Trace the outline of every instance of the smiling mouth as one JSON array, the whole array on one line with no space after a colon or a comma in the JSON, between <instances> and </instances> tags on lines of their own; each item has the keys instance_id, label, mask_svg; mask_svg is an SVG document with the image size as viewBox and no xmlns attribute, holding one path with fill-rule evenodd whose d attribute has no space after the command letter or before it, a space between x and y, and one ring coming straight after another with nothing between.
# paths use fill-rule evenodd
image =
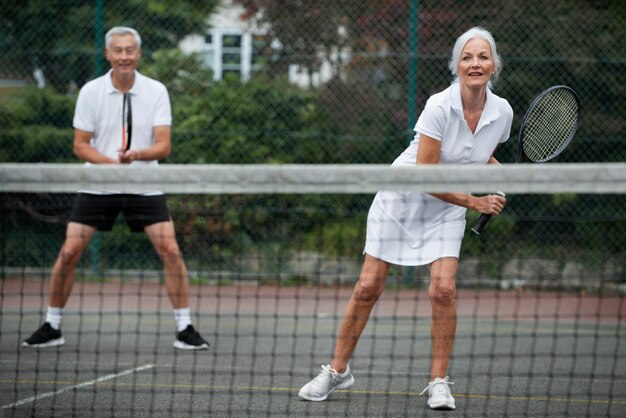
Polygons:
<instances>
[{"instance_id":1,"label":"smiling mouth","mask_svg":"<svg viewBox=\"0 0 626 418\"><path fill-rule=\"evenodd\" d=\"M474 73L469 73L469 76L482 76L482 73L472 72Z\"/></svg>"}]
</instances>

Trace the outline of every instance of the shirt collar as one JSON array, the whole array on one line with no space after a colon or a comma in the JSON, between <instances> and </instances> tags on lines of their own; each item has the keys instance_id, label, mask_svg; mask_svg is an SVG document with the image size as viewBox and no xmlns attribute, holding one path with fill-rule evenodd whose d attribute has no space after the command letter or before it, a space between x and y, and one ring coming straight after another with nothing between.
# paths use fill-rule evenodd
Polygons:
<instances>
[{"instance_id":1,"label":"shirt collar","mask_svg":"<svg viewBox=\"0 0 626 418\"><path fill-rule=\"evenodd\" d=\"M463 117L463 110L460 89L460 82L455 82L452 86L451 91L451 95L450 102L451 106L459 116Z\"/></svg>"},{"instance_id":2,"label":"shirt collar","mask_svg":"<svg viewBox=\"0 0 626 418\"><path fill-rule=\"evenodd\" d=\"M480 128L488 124L497 119L500 115L500 111L497 105L495 96L487 86L486 93L486 100L484 109L475 132L479 132ZM464 119L460 88L460 82L455 82L452 87L450 102L451 107L458 115L462 119Z\"/></svg>"},{"instance_id":3,"label":"shirt collar","mask_svg":"<svg viewBox=\"0 0 626 418\"><path fill-rule=\"evenodd\" d=\"M105 76L107 91L109 94L120 93L114 86L112 82L112 69L109 69ZM135 69L135 80L129 92L132 95L137 95L142 75Z\"/></svg>"},{"instance_id":4,"label":"shirt collar","mask_svg":"<svg viewBox=\"0 0 626 418\"><path fill-rule=\"evenodd\" d=\"M486 95L486 100L485 107L483 111L483 117L480 119L484 119L487 123L496 120L500 115L500 111L497 105L496 101L496 97L489 88L487 88Z\"/></svg>"}]
</instances>

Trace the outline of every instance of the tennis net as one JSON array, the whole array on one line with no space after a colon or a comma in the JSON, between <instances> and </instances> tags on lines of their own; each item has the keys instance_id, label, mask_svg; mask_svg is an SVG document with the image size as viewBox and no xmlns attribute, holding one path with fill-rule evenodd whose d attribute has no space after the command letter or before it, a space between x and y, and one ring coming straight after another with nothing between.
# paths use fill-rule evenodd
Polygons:
<instances>
[{"instance_id":1,"label":"tennis net","mask_svg":"<svg viewBox=\"0 0 626 418\"><path fill-rule=\"evenodd\" d=\"M0 164L0 276L0 402L5 416L430 416L425 397L418 396L429 382L431 358L431 304L428 292L429 268L391 266L384 291L373 311L350 362L356 381L352 388L336 391L328 402L308 402L300 399L297 392L331 360L343 314L361 270L368 212L378 190L406 192L508 192L504 214L493 218L480 237L468 231L479 214L468 212L456 282L457 326L449 372L457 413L464 416L626 416L626 164L570 164L483 166L432 166L401 169L375 165L320 166L290 165L161 166L157 168L32 164ZM175 350L176 324L161 261L145 234L131 233L120 216L110 232L97 232L77 265L74 287L63 311L62 329L65 345L35 349L21 345L46 319L51 270L59 253L77 190L132 191L139 187L164 191L188 273L191 321L210 345L209 350Z\"/></svg>"}]
</instances>

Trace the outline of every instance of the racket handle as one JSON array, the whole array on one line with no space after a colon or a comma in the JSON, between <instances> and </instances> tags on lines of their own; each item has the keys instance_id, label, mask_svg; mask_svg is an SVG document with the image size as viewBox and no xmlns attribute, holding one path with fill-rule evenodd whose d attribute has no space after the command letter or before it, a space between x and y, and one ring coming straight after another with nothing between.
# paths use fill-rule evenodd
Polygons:
<instances>
[{"instance_id":1,"label":"racket handle","mask_svg":"<svg viewBox=\"0 0 626 418\"><path fill-rule=\"evenodd\" d=\"M491 214L481 214L479 218L474 227L471 228L472 232L476 233L474 234L480 235L486 226L488 222L492 216ZM500 191L499 191L495 193L501 196L504 197L506 196L504 192Z\"/></svg>"}]
</instances>

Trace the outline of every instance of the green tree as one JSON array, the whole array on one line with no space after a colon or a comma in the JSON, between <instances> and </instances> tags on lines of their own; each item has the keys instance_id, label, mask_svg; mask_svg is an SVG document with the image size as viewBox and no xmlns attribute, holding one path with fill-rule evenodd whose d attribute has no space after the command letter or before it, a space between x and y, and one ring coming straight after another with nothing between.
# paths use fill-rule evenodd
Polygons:
<instances>
[{"instance_id":1,"label":"green tree","mask_svg":"<svg viewBox=\"0 0 626 418\"><path fill-rule=\"evenodd\" d=\"M72 150L72 121L75 99L75 95L69 95L59 94L50 88L40 89L32 86L21 89L10 96L0 101L0 162L76 162Z\"/></svg>"},{"instance_id":2,"label":"green tree","mask_svg":"<svg viewBox=\"0 0 626 418\"><path fill-rule=\"evenodd\" d=\"M394 119L397 129L404 129L409 118L406 114L409 53L417 52L419 93L416 98L417 109L423 108L426 99L434 92L445 88L451 80L447 64L452 45L457 36L473 26L484 26L494 34L505 63L503 75L496 87L499 94L507 98L512 105L517 116L515 130L531 98L550 85L566 83L577 90L583 103L584 121L574 142L560 161L623 161L626 156L622 143L624 139L626 111L622 103L624 94L623 75L626 64L626 4L623 0L557 0L549 2L534 0L521 2L482 0L467 2L456 0L419 0L418 51L409 51L409 0L352 0L301 2L281 0L237 0L248 11L244 17L261 19L270 29L270 35L279 40L283 47L278 53L283 67L292 62L314 70L320 66L320 55L328 57L338 48L350 51L351 61L341 64L345 67L338 83L348 83L350 93L373 84L383 90L381 95L394 112L377 112L388 120ZM334 98L339 108L354 105L353 96L347 93ZM514 140L500 151L504 161L513 162ZM350 132L354 126L351 119L340 128L343 133Z\"/></svg>"},{"instance_id":3,"label":"green tree","mask_svg":"<svg viewBox=\"0 0 626 418\"><path fill-rule=\"evenodd\" d=\"M332 147L319 146L320 137L324 136L326 122L321 111L317 92L301 90L281 79L273 80L258 78L248 82L241 82L238 77L229 77L217 82L212 81L212 76L196 55L186 55L177 50L161 50L154 54L153 59L142 68L145 74L155 77L168 86L173 108L173 154L168 161L179 163L258 163L325 162L333 152Z\"/></svg>"},{"instance_id":4,"label":"green tree","mask_svg":"<svg viewBox=\"0 0 626 418\"><path fill-rule=\"evenodd\" d=\"M3 71L22 77L31 75L35 68L41 68L47 81L60 91L66 91L72 82L80 86L87 80L99 75L94 73L94 60L104 52L96 47L105 43L102 39L95 39L97 25L101 24L105 31L114 26L121 25L135 27L142 36L145 56L155 49L175 47L183 37L192 33L204 33L206 20L217 4L218 0L199 1L195 0L103 0L102 21L98 22L97 2L84 0L26 0L18 2L2 0L0 4L0 53L3 58Z\"/></svg>"}]
</instances>

